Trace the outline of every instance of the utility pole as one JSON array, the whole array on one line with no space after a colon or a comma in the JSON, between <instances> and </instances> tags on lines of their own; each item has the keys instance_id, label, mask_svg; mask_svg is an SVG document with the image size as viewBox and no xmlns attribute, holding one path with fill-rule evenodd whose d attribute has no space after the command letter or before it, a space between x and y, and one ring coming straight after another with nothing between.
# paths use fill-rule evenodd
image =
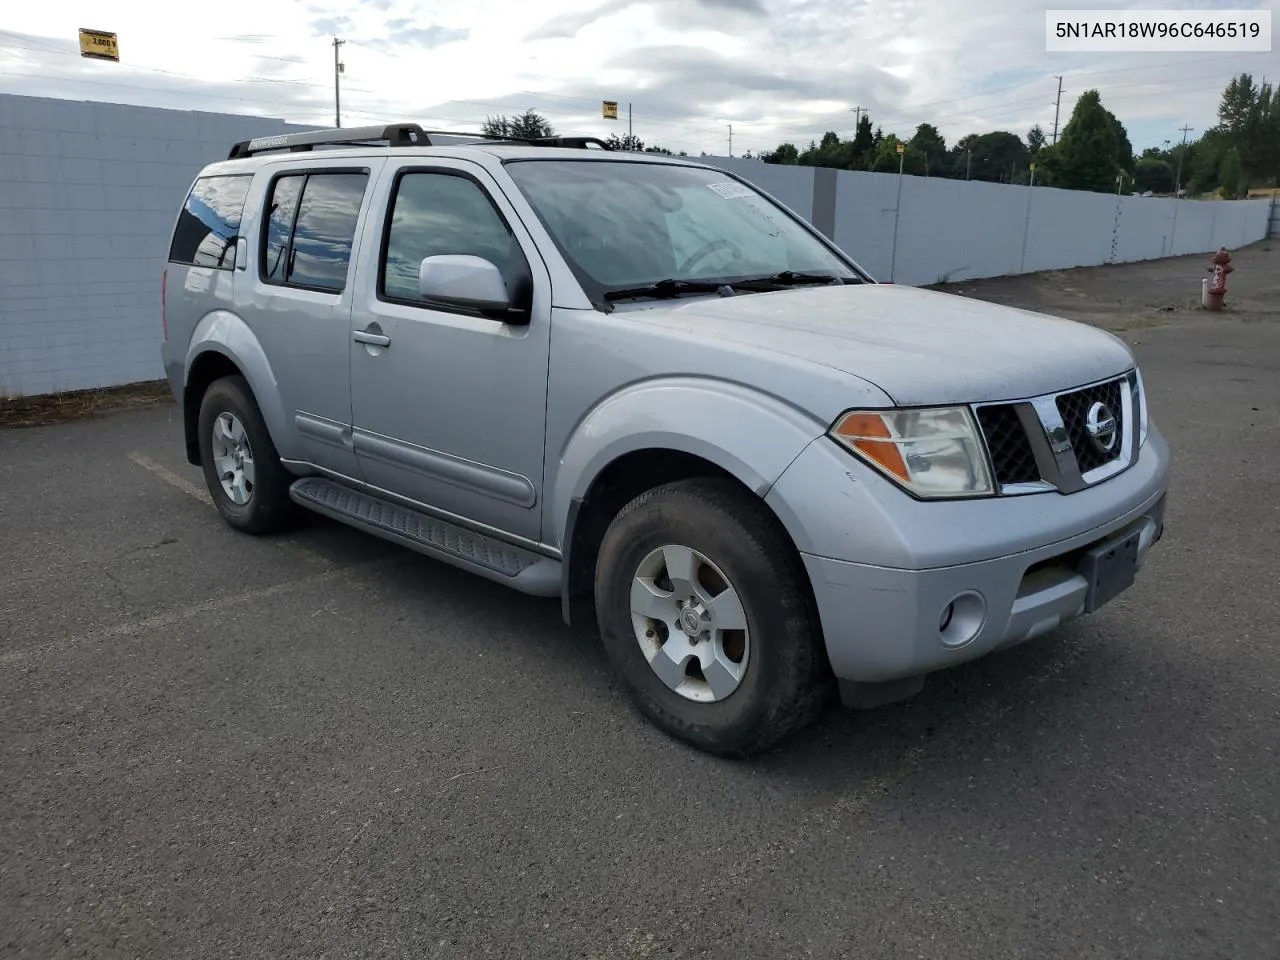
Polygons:
<instances>
[{"instance_id":1,"label":"utility pole","mask_svg":"<svg viewBox=\"0 0 1280 960\"><path fill-rule=\"evenodd\" d=\"M1177 167L1175 178L1174 205L1172 223L1170 230L1169 251L1170 256L1175 255L1177 236L1178 213L1181 206L1180 200L1181 192L1181 172L1186 143L1187 134L1194 128L1184 124L1180 129L1183 134L1183 139L1179 151Z\"/></svg>"},{"instance_id":2,"label":"utility pole","mask_svg":"<svg viewBox=\"0 0 1280 960\"><path fill-rule=\"evenodd\" d=\"M1058 83L1058 91L1055 106L1055 117L1053 131L1053 144L1058 143L1058 134L1060 110L1063 80L1063 76L1056 76Z\"/></svg>"},{"instance_id":3,"label":"utility pole","mask_svg":"<svg viewBox=\"0 0 1280 960\"><path fill-rule=\"evenodd\" d=\"M632 116L632 103L628 101L628 140L630 141L633 135Z\"/></svg>"},{"instance_id":4,"label":"utility pole","mask_svg":"<svg viewBox=\"0 0 1280 960\"><path fill-rule=\"evenodd\" d=\"M334 58L334 84L335 106L335 127L341 128L340 95L340 76L344 71L344 64L340 62L339 49L346 41L340 39L335 36L333 40Z\"/></svg>"},{"instance_id":5,"label":"utility pole","mask_svg":"<svg viewBox=\"0 0 1280 960\"><path fill-rule=\"evenodd\" d=\"M864 108L859 105L852 109L855 114L855 138L859 127L862 113L867 108Z\"/></svg>"},{"instance_id":6,"label":"utility pole","mask_svg":"<svg viewBox=\"0 0 1280 960\"><path fill-rule=\"evenodd\" d=\"M728 134L729 156L731 158L733 157L732 138L732 126L731 122L728 126Z\"/></svg>"},{"instance_id":7,"label":"utility pole","mask_svg":"<svg viewBox=\"0 0 1280 960\"><path fill-rule=\"evenodd\" d=\"M1175 199L1179 198L1181 187L1181 172L1183 159L1185 152L1187 134L1193 130L1189 125L1179 128L1183 134L1182 143L1179 150L1177 170L1175 177Z\"/></svg>"},{"instance_id":8,"label":"utility pole","mask_svg":"<svg viewBox=\"0 0 1280 960\"><path fill-rule=\"evenodd\" d=\"M967 150L966 176L966 180L971 179L971 172L972 150L971 148Z\"/></svg>"}]
</instances>

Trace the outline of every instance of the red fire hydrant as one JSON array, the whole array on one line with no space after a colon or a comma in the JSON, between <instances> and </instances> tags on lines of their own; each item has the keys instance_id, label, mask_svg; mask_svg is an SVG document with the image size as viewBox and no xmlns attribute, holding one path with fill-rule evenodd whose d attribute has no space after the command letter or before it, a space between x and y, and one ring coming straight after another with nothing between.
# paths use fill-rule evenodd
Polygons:
<instances>
[{"instance_id":1,"label":"red fire hydrant","mask_svg":"<svg viewBox=\"0 0 1280 960\"><path fill-rule=\"evenodd\" d=\"M1231 257L1224 246L1213 257L1208 271L1212 274L1209 284L1206 297L1206 309L1213 311L1219 311L1223 309L1227 285L1226 278L1234 269L1231 265Z\"/></svg>"}]
</instances>

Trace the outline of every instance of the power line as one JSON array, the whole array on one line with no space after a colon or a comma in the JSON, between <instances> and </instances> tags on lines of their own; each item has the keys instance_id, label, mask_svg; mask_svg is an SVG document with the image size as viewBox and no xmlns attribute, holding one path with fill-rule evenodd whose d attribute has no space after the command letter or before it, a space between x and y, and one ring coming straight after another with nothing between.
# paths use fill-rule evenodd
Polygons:
<instances>
[{"instance_id":1,"label":"power line","mask_svg":"<svg viewBox=\"0 0 1280 960\"><path fill-rule=\"evenodd\" d=\"M948 127L971 122L987 122L1024 111L1024 107L1041 102L1038 96L973 107L930 119L935 126ZM816 137L817 130L834 121L835 117L800 120L745 119L737 116L731 123L741 126L758 128L763 136L786 136L790 133ZM172 92L173 98L197 98L286 108L292 115L314 109L310 97L291 100L177 89ZM83 72L78 75L27 73L0 70L2 75L151 93L160 94L166 91L109 79L103 74ZM644 111L648 125L708 137L715 136L717 118ZM1055 75L1059 82L1059 94L1055 106L1054 141L1058 138L1062 85L1064 80L1165 68L1174 65L1168 62ZM971 102L1007 91L1025 89L1042 81L1042 77L976 94L902 108L912 113L934 106ZM282 84L302 89L324 89L326 85L303 80L275 77L228 78L221 83L239 85L248 93L257 84ZM345 73L336 49L340 43L352 42L369 47L360 41L335 39L334 122L341 123L339 74ZM202 85L210 81L170 70L127 64L124 69L182 79ZM522 90L519 95L569 103L598 103L590 98ZM9 45L18 49L44 55L79 57L77 51L49 46ZM442 104L489 106L503 110L520 109L506 102L457 99ZM1105 85L1107 90L1155 86L1167 91L1171 84L1150 80ZM268 35L212 38L220 42L258 45L271 39ZM591 116L587 111L545 109L545 114L583 120ZM1197 63L1239 61L1240 56L1228 55L1178 62L1179 67ZM379 56L410 62L414 59L377 46ZM253 53L245 55L289 63L304 63L298 59ZM40 44L42 39L0 29L1 34ZM888 116L881 123L914 122L905 115ZM854 108L857 122L871 111L861 104ZM1199 83L1209 77L1185 77L1171 83ZM347 86L348 91L376 95L378 91ZM1107 101L1133 99L1140 95L1109 97ZM674 133L666 135L669 143L678 139Z\"/></svg>"}]
</instances>

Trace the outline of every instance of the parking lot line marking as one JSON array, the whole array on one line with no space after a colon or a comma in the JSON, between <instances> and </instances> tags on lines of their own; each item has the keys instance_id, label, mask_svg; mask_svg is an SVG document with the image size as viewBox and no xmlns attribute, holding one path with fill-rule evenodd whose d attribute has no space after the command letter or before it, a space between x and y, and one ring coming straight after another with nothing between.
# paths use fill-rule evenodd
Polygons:
<instances>
[{"instance_id":1,"label":"parking lot line marking","mask_svg":"<svg viewBox=\"0 0 1280 960\"><path fill-rule=\"evenodd\" d=\"M129 452L128 457L131 461L152 473L172 486L186 493L205 504L212 507L212 500L209 493L150 458L138 452Z\"/></svg>"},{"instance_id":2,"label":"parking lot line marking","mask_svg":"<svg viewBox=\"0 0 1280 960\"><path fill-rule=\"evenodd\" d=\"M127 455L130 460L158 477L172 486L186 493L208 506L212 506L213 502L208 492L143 454L134 451ZM334 564L327 556L294 539L272 542L303 555L322 567L330 567Z\"/></svg>"},{"instance_id":3,"label":"parking lot line marking","mask_svg":"<svg viewBox=\"0 0 1280 960\"><path fill-rule=\"evenodd\" d=\"M0 666L9 666L33 660L44 654L67 648L136 636L146 632L164 628L201 614L213 612L225 607L248 604L278 596L294 589L340 580L354 581L359 576L381 567L404 561L405 557L397 555L339 568L333 568L285 582L257 588L231 595L212 598L183 607L165 611L146 618L124 622L76 636L50 641L32 646L0 653Z\"/></svg>"}]
</instances>

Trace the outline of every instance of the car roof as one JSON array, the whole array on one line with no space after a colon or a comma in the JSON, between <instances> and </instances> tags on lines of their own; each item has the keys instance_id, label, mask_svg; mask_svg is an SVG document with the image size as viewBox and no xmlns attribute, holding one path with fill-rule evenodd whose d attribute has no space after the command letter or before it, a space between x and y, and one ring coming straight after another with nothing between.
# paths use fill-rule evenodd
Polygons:
<instances>
[{"instance_id":1,"label":"car roof","mask_svg":"<svg viewBox=\"0 0 1280 960\"><path fill-rule=\"evenodd\" d=\"M676 164L690 166L706 166L695 158L671 156L665 154L530 146L518 144L467 144L426 147L367 147L327 148L304 152L267 152L248 157L215 161L205 167L206 172L249 172L267 166L315 160L343 161L390 157L395 158L408 157L461 159L483 162L494 159L502 162L527 159L585 161L617 161Z\"/></svg>"},{"instance_id":2,"label":"car roof","mask_svg":"<svg viewBox=\"0 0 1280 960\"><path fill-rule=\"evenodd\" d=\"M586 161L607 160L704 166L690 158L675 157L667 154L622 152L609 149L604 142L592 137L549 137L531 141L503 140L465 132L424 131L415 124L393 124L382 127L302 131L297 133L255 138L235 144L227 159L208 164L203 171L206 175L239 172L248 173L265 166L274 166L306 160L346 161L379 157L432 157L471 160L485 164L526 159L541 159ZM589 149L592 142L603 149Z\"/></svg>"}]
</instances>

